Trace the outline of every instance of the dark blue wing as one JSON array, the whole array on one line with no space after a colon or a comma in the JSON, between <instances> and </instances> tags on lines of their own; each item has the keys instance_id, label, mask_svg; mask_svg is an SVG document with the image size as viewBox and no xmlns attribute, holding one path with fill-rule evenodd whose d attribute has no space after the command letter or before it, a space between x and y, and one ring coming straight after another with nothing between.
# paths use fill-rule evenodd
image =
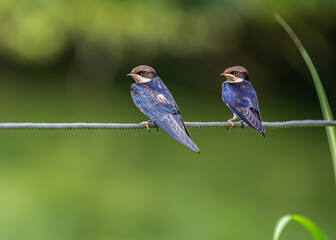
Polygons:
<instances>
[{"instance_id":1,"label":"dark blue wing","mask_svg":"<svg viewBox=\"0 0 336 240\"><path fill-rule=\"evenodd\" d=\"M240 83L224 83L222 96L223 100L232 111L235 114L239 117L249 125L258 131L264 134L265 130L262 125L262 121L261 119L257 95L250 81L244 81Z\"/></svg>"},{"instance_id":2,"label":"dark blue wing","mask_svg":"<svg viewBox=\"0 0 336 240\"><path fill-rule=\"evenodd\" d=\"M249 125L255 129L259 132L264 133L265 131L264 126L263 128L262 123L259 112L252 108L240 108L236 109L236 115L237 115Z\"/></svg>"},{"instance_id":3,"label":"dark blue wing","mask_svg":"<svg viewBox=\"0 0 336 240\"><path fill-rule=\"evenodd\" d=\"M172 95L161 79L157 78L147 83L136 83L132 85L131 90L131 94L134 102L137 107L159 127L161 128L176 140L186 146L199 153L198 147L194 144L180 115L180 112Z\"/></svg>"}]
</instances>

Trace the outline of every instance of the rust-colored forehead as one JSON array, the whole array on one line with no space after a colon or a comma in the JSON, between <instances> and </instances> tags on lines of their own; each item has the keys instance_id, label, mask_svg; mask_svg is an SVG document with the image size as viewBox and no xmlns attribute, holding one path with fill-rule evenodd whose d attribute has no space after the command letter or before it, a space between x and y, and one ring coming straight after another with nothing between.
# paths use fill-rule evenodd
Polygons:
<instances>
[{"instance_id":1,"label":"rust-colored forehead","mask_svg":"<svg viewBox=\"0 0 336 240\"><path fill-rule=\"evenodd\" d=\"M229 68L228 68L223 72L228 73L229 73L233 71L244 72L248 73L246 69L244 67L238 66L234 66Z\"/></svg>"},{"instance_id":2,"label":"rust-colored forehead","mask_svg":"<svg viewBox=\"0 0 336 240\"><path fill-rule=\"evenodd\" d=\"M133 72L134 74L139 72L142 71L150 72L154 72L156 73L154 69L152 67L144 65L139 66L136 67L132 70L132 74Z\"/></svg>"}]
</instances>

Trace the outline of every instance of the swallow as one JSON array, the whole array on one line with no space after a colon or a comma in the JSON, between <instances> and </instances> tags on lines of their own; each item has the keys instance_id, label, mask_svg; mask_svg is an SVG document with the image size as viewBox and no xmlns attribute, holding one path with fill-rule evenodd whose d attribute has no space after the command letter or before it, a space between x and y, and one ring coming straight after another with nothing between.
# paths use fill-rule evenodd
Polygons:
<instances>
[{"instance_id":1,"label":"swallow","mask_svg":"<svg viewBox=\"0 0 336 240\"><path fill-rule=\"evenodd\" d=\"M127 76L131 76L137 82L131 85L131 93L134 103L140 110L143 113L151 120L149 121L140 123L146 126L147 130L149 130L148 123L153 122L157 128L161 128L172 137L179 142L189 148L199 153L199 149L194 142L193 142L189 133L180 114L180 111L171 93L152 67L143 65L134 68Z\"/></svg>"},{"instance_id":2,"label":"swallow","mask_svg":"<svg viewBox=\"0 0 336 240\"><path fill-rule=\"evenodd\" d=\"M224 82L222 86L222 98L224 102L230 109L234 114L233 118L229 119L227 122L234 126L232 121L238 118L242 119L244 122L259 132L265 137L265 130L262 123L258 101L256 92L251 83L249 79L247 70L243 67L239 66L235 66L226 69L221 75L226 77L227 81Z\"/></svg>"}]
</instances>

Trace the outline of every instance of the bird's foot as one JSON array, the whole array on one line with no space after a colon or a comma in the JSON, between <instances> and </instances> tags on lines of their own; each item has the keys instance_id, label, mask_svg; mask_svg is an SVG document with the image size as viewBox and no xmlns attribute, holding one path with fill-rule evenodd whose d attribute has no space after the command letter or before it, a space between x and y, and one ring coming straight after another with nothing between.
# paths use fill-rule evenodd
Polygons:
<instances>
[{"instance_id":1,"label":"bird's foot","mask_svg":"<svg viewBox=\"0 0 336 240\"><path fill-rule=\"evenodd\" d=\"M231 121L235 120L234 117L233 119L229 119L227 122L233 127L234 127L234 123Z\"/></svg>"},{"instance_id":2,"label":"bird's foot","mask_svg":"<svg viewBox=\"0 0 336 240\"><path fill-rule=\"evenodd\" d=\"M150 120L149 121L145 121L140 123L140 124L145 126L148 132L149 130L150 132L149 123L153 122Z\"/></svg>"}]
</instances>

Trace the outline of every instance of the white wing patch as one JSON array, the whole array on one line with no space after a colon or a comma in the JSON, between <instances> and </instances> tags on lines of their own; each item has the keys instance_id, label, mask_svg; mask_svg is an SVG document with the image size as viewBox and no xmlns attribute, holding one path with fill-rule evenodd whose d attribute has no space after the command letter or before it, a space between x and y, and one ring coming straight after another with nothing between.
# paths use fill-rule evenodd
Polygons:
<instances>
[{"instance_id":1,"label":"white wing patch","mask_svg":"<svg viewBox=\"0 0 336 240\"><path fill-rule=\"evenodd\" d=\"M159 94L155 97L157 98L159 102L163 103L167 103L168 101L166 97L162 94Z\"/></svg>"}]
</instances>

